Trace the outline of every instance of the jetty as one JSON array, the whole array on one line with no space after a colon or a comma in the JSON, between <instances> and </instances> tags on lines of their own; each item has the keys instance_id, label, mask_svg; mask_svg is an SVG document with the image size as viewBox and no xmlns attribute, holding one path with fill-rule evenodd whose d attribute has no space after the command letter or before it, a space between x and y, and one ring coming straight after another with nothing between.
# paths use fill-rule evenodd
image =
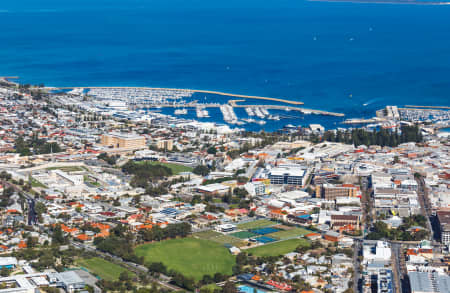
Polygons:
<instances>
[{"instance_id":1,"label":"jetty","mask_svg":"<svg viewBox=\"0 0 450 293\"><path fill-rule=\"evenodd\" d=\"M376 123L385 121L384 119L376 118L362 119L364 118L350 118L352 119L348 119L340 123L345 124L350 124L348 125L355 124L363 124Z\"/></svg>"}]
</instances>

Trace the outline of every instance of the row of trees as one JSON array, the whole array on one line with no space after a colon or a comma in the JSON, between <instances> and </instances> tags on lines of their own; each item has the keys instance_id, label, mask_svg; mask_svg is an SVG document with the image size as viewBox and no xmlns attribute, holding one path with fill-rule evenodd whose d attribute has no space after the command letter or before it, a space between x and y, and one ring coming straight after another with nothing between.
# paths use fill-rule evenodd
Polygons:
<instances>
[{"instance_id":1,"label":"row of trees","mask_svg":"<svg viewBox=\"0 0 450 293\"><path fill-rule=\"evenodd\" d=\"M20 135L15 141L15 148L16 152L23 156L27 156L35 154L42 154L57 153L62 151L59 145L55 142L48 142L44 139L39 139L36 133L30 140L26 140Z\"/></svg>"},{"instance_id":2,"label":"row of trees","mask_svg":"<svg viewBox=\"0 0 450 293\"><path fill-rule=\"evenodd\" d=\"M155 180L159 180L172 175L172 170L165 166L158 164L152 164L149 162L135 162L131 160L122 166L122 170L124 173L134 175L130 182L131 186L146 188L149 186L149 183Z\"/></svg>"},{"instance_id":3,"label":"row of trees","mask_svg":"<svg viewBox=\"0 0 450 293\"><path fill-rule=\"evenodd\" d=\"M156 226L152 227L152 229L144 229L139 232L139 236L140 235L144 241L159 241L170 238L183 237L187 237L191 232L191 225L188 223L176 223L174 224L170 224L163 228Z\"/></svg>"},{"instance_id":4,"label":"row of trees","mask_svg":"<svg viewBox=\"0 0 450 293\"><path fill-rule=\"evenodd\" d=\"M400 134L397 130L393 132L383 128L379 130L375 130L371 132L363 129L355 129L344 131L326 131L322 137L315 135L311 135L311 140L315 142L325 141L336 142L340 142L348 144L354 144L355 146L364 145L374 145L394 147L398 146L400 144L408 142L419 142L423 141L423 137L418 126L419 125L409 126L405 125L400 128Z\"/></svg>"},{"instance_id":5,"label":"row of trees","mask_svg":"<svg viewBox=\"0 0 450 293\"><path fill-rule=\"evenodd\" d=\"M169 270L162 262L153 262L146 265L152 275L156 275L162 274L167 275L172 277L172 283L178 286L186 289L190 291L195 291L195 288L201 287L210 284L222 282L227 280L230 276L219 273L219 272L213 275L215 276L205 275L202 280L201 280L196 283L194 279L187 277L180 273L173 270ZM227 292L225 293L237 292L235 286L230 286L230 284L226 284L222 289L216 289L218 293ZM200 292L211 292L209 289L207 290L200 290Z\"/></svg>"},{"instance_id":6,"label":"row of trees","mask_svg":"<svg viewBox=\"0 0 450 293\"><path fill-rule=\"evenodd\" d=\"M97 158L104 161L110 165L115 165L117 161L117 159L121 156L117 155L114 155L108 156L108 154L106 153L101 153Z\"/></svg>"},{"instance_id":7,"label":"row of trees","mask_svg":"<svg viewBox=\"0 0 450 293\"><path fill-rule=\"evenodd\" d=\"M426 227L426 218L422 215L414 215L414 216L403 218L403 224L396 229L390 229L386 223L382 221L377 221L374 225L372 231L367 235L367 239L374 240L385 239L407 241L419 241L427 238L430 232L424 228L417 231L411 231L411 227L415 226Z\"/></svg>"}]
</instances>

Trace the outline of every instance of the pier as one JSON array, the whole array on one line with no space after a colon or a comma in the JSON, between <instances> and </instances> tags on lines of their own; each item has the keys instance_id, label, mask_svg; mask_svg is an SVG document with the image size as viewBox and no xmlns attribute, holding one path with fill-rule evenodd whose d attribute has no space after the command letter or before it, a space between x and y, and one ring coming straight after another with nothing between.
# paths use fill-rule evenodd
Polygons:
<instances>
[{"instance_id":1,"label":"pier","mask_svg":"<svg viewBox=\"0 0 450 293\"><path fill-rule=\"evenodd\" d=\"M76 88L91 89L135 89L158 90L189 91L197 93L201 93L212 94L221 96L241 98L250 99L255 99L273 101L278 102L295 105L302 105L305 103L298 101L294 101L285 99L268 97L258 96L242 95L238 94L228 93L217 91L202 90L188 89L164 88L142 87L60 87L57 89L72 89Z\"/></svg>"},{"instance_id":2,"label":"pier","mask_svg":"<svg viewBox=\"0 0 450 293\"><path fill-rule=\"evenodd\" d=\"M377 123L385 121L384 119L376 118L363 119L362 117L361 119L355 118L351 118L353 119L348 119L342 122L342 124L362 124Z\"/></svg>"}]
</instances>

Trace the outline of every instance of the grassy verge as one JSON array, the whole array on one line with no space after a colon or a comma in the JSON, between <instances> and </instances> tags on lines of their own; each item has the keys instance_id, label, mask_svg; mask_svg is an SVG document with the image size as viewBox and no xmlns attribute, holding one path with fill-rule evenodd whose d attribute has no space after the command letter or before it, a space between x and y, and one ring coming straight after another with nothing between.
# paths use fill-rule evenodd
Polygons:
<instances>
[{"instance_id":1,"label":"grassy verge","mask_svg":"<svg viewBox=\"0 0 450 293\"><path fill-rule=\"evenodd\" d=\"M76 264L87 269L93 274L98 276L103 279L107 280L112 281L118 280L119 276L123 271L127 271L131 276L135 274L122 267L118 265L113 263L97 257L86 259L77 259Z\"/></svg>"},{"instance_id":2,"label":"grassy verge","mask_svg":"<svg viewBox=\"0 0 450 293\"><path fill-rule=\"evenodd\" d=\"M31 180L31 186L35 188L46 188L48 187L39 181L33 178Z\"/></svg>"},{"instance_id":3,"label":"grassy verge","mask_svg":"<svg viewBox=\"0 0 450 293\"><path fill-rule=\"evenodd\" d=\"M251 222L240 224L237 227L242 230L252 229L264 227L271 226L275 225L276 223L270 220L266 219L260 219L262 220L258 220Z\"/></svg>"}]
</instances>

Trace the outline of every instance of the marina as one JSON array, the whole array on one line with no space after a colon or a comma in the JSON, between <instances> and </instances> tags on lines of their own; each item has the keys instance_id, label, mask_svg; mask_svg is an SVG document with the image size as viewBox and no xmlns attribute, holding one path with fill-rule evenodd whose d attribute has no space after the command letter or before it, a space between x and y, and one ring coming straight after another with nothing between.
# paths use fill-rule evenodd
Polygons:
<instances>
[{"instance_id":1,"label":"marina","mask_svg":"<svg viewBox=\"0 0 450 293\"><path fill-rule=\"evenodd\" d=\"M277 98L257 96L245 95L229 93L222 92L218 91L200 90L187 89L165 88L141 87L83 87L81 88L92 90L96 93L99 92L104 92L115 93L129 90L139 92L144 92L153 91L160 92L172 95L182 94L188 94L192 95L194 93L214 94L215 95L229 97L233 97L249 99L254 99L271 101L278 102L295 105L303 105L304 103L299 101L295 101L281 98ZM77 87L60 87L58 89L62 90L73 89Z\"/></svg>"},{"instance_id":2,"label":"marina","mask_svg":"<svg viewBox=\"0 0 450 293\"><path fill-rule=\"evenodd\" d=\"M196 111L197 118L206 118L210 117L209 114L209 112L202 107L198 107L197 106ZM187 114L187 109L186 112Z\"/></svg>"},{"instance_id":3,"label":"marina","mask_svg":"<svg viewBox=\"0 0 450 293\"><path fill-rule=\"evenodd\" d=\"M220 109L223 115L225 121L232 124L237 124L238 122L237 116L236 115L233 109L234 108L229 105L222 105L221 104Z\"/></svg>"},{"instance_id":4,"label":"marina","mask_svg":"<svg viewBox=\"0 0 450 293\"><path fill-rule=\"evenodd\" d=\"M184 108L182 109L176 109L174 112L175 115L186 115L188 112L188 110Z\"/></svg>"},{"instance_id":5,"label":"marina","mask_svg":"<svg viewBox=\"0 0 450 293\"><path fill-rule=\"evenodd\" d=\"M344 114L306 108L299 106L300 102L295 105L286 101L280 102L278 98L272 103L256 103L243 95L231 95L228 100L222 101L225 94L218 96L216 92L199 94L194 90L136 87L77 87L73 88L51 88L50 92L68 94L65 99L64 104L74 104L83 99L83 108L92 111L126 120L141 121L154 124L164 121L175 123L182 121L202 120L200 122L213 122L239 126L244 125L246 130L279 129L286 124L312 123L322 123L333 119L334 126ZM307 123L305 119L305 115L309 115ZM261 128L267 123L268 127ZM240 99L232 99L236 97Z\"/></svg>"}]
</instances>

